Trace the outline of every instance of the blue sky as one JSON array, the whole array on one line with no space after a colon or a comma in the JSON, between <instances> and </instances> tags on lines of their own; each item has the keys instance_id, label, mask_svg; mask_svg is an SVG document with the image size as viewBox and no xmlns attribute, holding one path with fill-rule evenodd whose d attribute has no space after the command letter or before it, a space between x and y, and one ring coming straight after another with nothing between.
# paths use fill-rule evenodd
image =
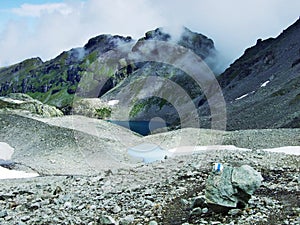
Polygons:
<instances>
[{"instance_id":1,"label":"blue sky","mask_svg":"<svg viewBox=\"0 0 300 225\"><path fill-rule=\"evenodd\" d=\"M92 37L104 33L127 35L137 39L143 36L146 31L166 25L171 33L175 34L180 31L179 27L183 25L196 32L204 34L213 40L217 49L224 57L224 65L228 65L242 54L246 48L255 44L258 38L264 39L277 36L285 29L299 18L300 0L254 0L250 1L230 0L222 1L214 0L84 0L0 0L0 66L10 65L31 57L41 57L44 61L53 58L63 51L75 47L82 46Z\"/></svg>"},{"instance_id":2,"label":"blue sky","mask_svg":"<svg viewBox=\"0 0 300 225\"><path fill-rule=\"evenodd\" d=\"M16 19L17 18L16 14L14 14L10 11L14 8L17 8L21 6L23 4L42 4L52 2L50 3L61 2L61 0L53 0L49 1L45 0L1 0L0 3L0 30L4 29L5 24L10 20Z\"/></svg>"},{"instance_id":3,"label":"blue sky","mask_svg":"<svg viewBox=\"0 0 300 225\"><path fill-rule=\"evenodd\" d=\"M14 13L11 11L14 9L20 8L22 5L27 4L32 4L39 5L49 3L58 3L63 1L61 0L1 0L0 3L0 31L5 29L5 26L11 21L22 20L26 19L27 23L34 23L35 21L34 19L30 18L25 18Z\"/></svg>"}]
</instances>

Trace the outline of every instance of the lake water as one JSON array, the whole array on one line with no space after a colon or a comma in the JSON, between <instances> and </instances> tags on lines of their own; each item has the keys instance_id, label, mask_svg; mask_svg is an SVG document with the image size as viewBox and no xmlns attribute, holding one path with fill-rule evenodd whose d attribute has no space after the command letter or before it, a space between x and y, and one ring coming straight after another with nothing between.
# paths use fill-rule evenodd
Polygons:
<instances>
[{"instance_id":1,"label":"lake water","mask_svg":"<svg viewBox=\"0 0 300 225\"><path fill-rule=\"evenodd\" d=\"M107 120L112 123L126 128L131 130L144 136L151 134L151 131L162 128L166 128L167 126L165 122L163 121L152 121L154 120L148 121L123 121L111 120Z\"/></svg>"}]
</instances>

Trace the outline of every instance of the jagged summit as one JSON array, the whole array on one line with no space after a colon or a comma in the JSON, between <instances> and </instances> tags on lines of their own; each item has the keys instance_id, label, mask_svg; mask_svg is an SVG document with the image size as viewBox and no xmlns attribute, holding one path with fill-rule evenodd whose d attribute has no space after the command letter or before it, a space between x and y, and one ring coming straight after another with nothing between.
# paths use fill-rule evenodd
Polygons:
<instances>
[{"instance_id":1,"label":"jagged summit","mask_svg":"<svg viewBox=\"0 0 300 225\"><path fill-rule=\"evenodd\" d=\"M83 76L94 61L103 54L113 49L116 49L120 46L131 44L137 42L130 37L123 37L118 35L103 34L92 38L82 47L76 48L63 52L55 58L48 61L44 62L39 58L29 59L15 65L0 69L0 95L6 95L13 92L17 92L26 93L42 102L56 106L64 110L68 111L72 104L74 94L82 76ZM206 58L210 53L214 51L214 46L212 41L204 36L185 29L185 34L178 44L191 49L201 57ZM114 87L129 75L122 71L120 76L120 73L104 74L106 76L110 76L111 78L104 88L105 92ZM147 32L145 37L152 38L156 38L160 35L169 35L161 31L162 27L155 30ZM135 71L139 67L135 65ZM168 40L160 37L161 40Z\"/></svg>"},{"instance_id":2,"label":"jagged summit","mask_svg":"<svg viewBox=\"0 0 300 225\"><path fill-rule=\"evenodd\" d=\"M72 108L74 95L83 76L89 77L91 82L86 85L92 89L91 93L96 93L95 97L105 101L113 100L128 87L128 83L150 76L155 76L167 79L181 86L183 90L187 93L198 108L201 126L209 128L211 124L210 108L207 97L189 76L179 69L175 69L170 66L152 62L130 63L123 59L119 61L118 70L103 70L97 71L101 66L94 65L99 57L109 51L124 46L134 47L139 41L157 40L175 43L191 50L205 61L213 70L213 64L217 63L216 52L213 41L204 35L190 31L188 28L183 28L181 32L176 34L169 32L167 28L158 28L145 33L145 36L138 40L134 40L130 37L124 37L117 35L104 34L90 39L83 47L76 48L63 52L54 59L44 62L39 58L29 59L14 65L0 69L0 95L5 95L16 92L25 93L43 102L60 108L66 113L70 112ZM227 128L231 130L257 128L300 127L300 90L300 18L295 23L282 32L278 37L264 40L258 39L256 45L245 50L244 54L227 68L217 79L221 87L226 102L227 116ZM161 116L160 112L167 112L166 121L171 121L173 125L179 124L176 112L170 103L158 98L136 99L130 91L132 103L131 119L151 118L156 115ZM97 90L98 83L104 81L101 90ZM136 90L142 89L135 86Z\"/></svg>"},{"instance_id":3,"label":"jagged summit","mask_svg":"<svg viewBox=\"0 0 300 225\"><path fill-rule=\"evenodd\" d=\"M89 52L93 52L93 51L97 50L101 53L104 53L117 47L121 44L125 44L131 42L133 42L133 39L129 36L125 37L118 35L103 34L90 39L87 44L84 45L84 49Z\"/></svg>"},{"instance_id":4,"label":"jagged summit","mask_svg":"<svg viewBox=\"0 0 300 225\"><path fill-rule=\"evenodd\" d=\"M179 33L181 34L176 33L176 34L169 33L167 28L162 27L146 32L144 37L139 40L155 40L173 42L184 47L192 50L193 51L203 59L204 59L209 55L215 53L216 50L214 46L214 42L203 34L193 32L187 28L186 27L182 27L181 31Z\"/></svg>"},{"instance_id":5,"label":"jagged summit","mask_svg":"<svg viewBox=\"0 0 300 225\"><path fill-rule=\"evenodd\" d=\"M237 129L240 127L244 129L253 128L300 127L300 113L298 109L300 108L300 18L295 23L285 30L277 37L264 40L259 39L255 46L246 49L244 54L238 59L222 74L218 78L220 84L227 102L228 110L229 124L228 125L230 129Z\"/></svg>"}]
</instances>

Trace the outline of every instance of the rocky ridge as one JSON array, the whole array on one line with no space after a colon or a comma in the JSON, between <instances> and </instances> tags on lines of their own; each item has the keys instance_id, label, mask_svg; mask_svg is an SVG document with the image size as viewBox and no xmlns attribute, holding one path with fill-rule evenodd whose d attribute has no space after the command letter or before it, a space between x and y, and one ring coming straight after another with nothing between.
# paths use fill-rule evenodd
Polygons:
<instances>
[{"instance_id":1,"label":"rocky ridge","mask_svg":"<svg viewBox=\"0 0 300 225\"><path fill-rule=\"evenodd\" d=\"M227 106L228 118L228 130L245 129L278 128L294 128L300 126L299 121L300 116L298 108L300 107L299 89L300 79L300 18L297 21L285 30L277 37L264 40L258 39L256 45L245 50L244 55L235 61L218 79L223 91Z\"/></svg>"},{"instance_id":2,"label":"rocky ridge","mask_svg":"<svg viewBox=\"0 0 300 225\"><path fill-rule=\"evenodd\" d=\"M42 62L39 58L29 59L19 64L0 69L0 76L2 80L0 91L1 95L16 92L26 93L44 103L57 106L65 113L77 113L77 98L101 98L105 105L91 110L100 114L91 113L97 117L109 117L115 112L119 115L126 115L125 120L150 120L155 117L160 117L173 129L182 126L182 121L198 117L202 128L211 128L214 115L212 110L221 104L213 102L203 89L214 89L205 85L200 87L190 75L178 68L161 62L145 61L129 61L128 52L133 53L144 43L162 42L182 47L189 50L198 56L213 69L217 63L216 51L212 40L202 35L184 28L180 37L175 38L163 28L158 28L146 33L144 37L135 42L129 37L102 35L90 39L84 47L72 49L47 62ZM265 40L258 39L256 45L247 49L242 56L238 59L217 78L218 83L226 104L223 108L228 112L219 119L227 121L227 130L233 130L277 128L292 128L299 127L299 81L299 39L299 19L295 23L282 32L278 37ZM176 105L180 103L178 96L182 99L185 95L189 98L189 102L194 108L191 118L182 118ZM113 108L107 103L118 99L121 106ZM147 49L155 55L157 51ZM89 115L90 111L86 113L79 111L84 115ZM181 89L181 94L173 91ZM182 108L189 108L184 103ZM159 88L160 92L152 92Z\"/></svg>"},{"instance_id":3,"label":"rocky ridge","mask_svg":"<svg viewBox=\"0 0 300 225\"><path fill-rule=\"evenodd\" d=\"M87 97L100 97L108 91L115 87L135 71L140 70L135 76L139 76L143 72L145 64L143 63L130 64L130 62L117 62L117 67L110 70L105 69L101 70L97 66L97 60L110 51L130 52L132 47L143 39L136 42L130 37L124 37L117 35L112 35L104 34L90 39L84 47L71 49L62 53L54 59L44 62L39 58L28 59L21 63L0 69L1 84L0 85L0 94L5 95L16 92L25 93L39 100L44 103L55 106L61 109L66 113L70 113L73 106L74 94L76 93L78 84L83 76L90 78L88 88L93 87L97 89L93 96L88 93ZM212 41L203 35L192 32L185 27L182 38L179 39L177 43L181 46L189 48L204 59L209 56L212 57L216 52ZM161 36L166 36L171 39L171 35L164 32L162 28L155 29L157 30L147 32L143 40L162 40ZM161 74L164 76L173 70L169 68L168 70L163 70ZM160 67L156 65L153 69ZM100 83L101 89L97 83Z\"/></svg>"}]
</instances>

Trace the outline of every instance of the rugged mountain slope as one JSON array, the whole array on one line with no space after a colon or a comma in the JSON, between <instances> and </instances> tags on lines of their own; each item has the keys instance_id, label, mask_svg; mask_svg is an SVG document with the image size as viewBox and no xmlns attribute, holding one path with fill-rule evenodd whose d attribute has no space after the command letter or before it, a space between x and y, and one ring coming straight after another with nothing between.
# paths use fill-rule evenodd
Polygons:
<instances>
[{"instance_id":1,"label":"rugged mountain slope","mask_svg":"<svg viewBox=\"0 0 300 225\"><path fill-rule=\"evenodd\" d=\"M217 52L214 47L213 41L200 34L194 33L184 27L181 36L176 38L165 32L163 28L159 28L148 32L132 47L132 51L128 56L131 68L134 68L128 73L121 71L117 73L125 78L114 87L102 96L101 99L108 102L115 100L119 100L119 107L112 109L112 120L150 121L154 118L159 118L165 121L169 126L178 126L183 118L187 122L190 117L194 118L199 116L191 114L190 108L196 110L193 100L197 98L202 93L202 89L191 74L188 74L188 70L195 72L191 55L195 56L202 63L210 64L210 68L214 68L214 63L210 60L216 57ZM215 75L210 71L211 77L215 78ZM193 123L183 125L187 127Z\"/></svg>"},{"instance_id":2,"label":"rugged mountain slope","mask_svg":"<svg viewBox=\"0 0 300 225\"><path fill-rule=\"evenodd\" d=\"M107 35L101 35L89 40L87 44L82 48L76 48L69 51L65 51L55 58L46 62L42 62L40 58L29 59L14 65L0 69L0 95L5 95L16 92L25 93L43 102L67 110L71 106L76 89L82 75L86 71L90 64L98 58L101 54L117 47L118 46L132 41L131 37L126 37Z\"/></svg>"},{"instance_id":3,"label":"rugged mountain slope","mask_svg":"<svg viewBox=\"0 0 300 225\"><path fill-rule=\"evenodd\" d=\"M191 118L199 117L201 128L212 128L212 109L226 108L227 114L222 114L219 119L227 121L228 130L259 128L300 127L300 19L276 37L265 40L258 40L256 45L246 50L243 56L236 60L224 73L217 77L227 106L220 107L219 102L212 101L213 95L207 96L197 82L181 68L175 68L170 64L159 62L153 58L148 60L134 61L128 60L128 53L133 53L145 43L160 41L189 49L204 60L213 69L215 64L212 59L216 59L216 52L212 40L200 34L194 33L185 28L181 36L176 39L161 28L147 32L144 37L136 42L129 37L103 35L93 38L83 47L64 52L53 60L43 62L38 58L25 60L24 62L8 67L0 69L0 95L5 95L15 91L25 93L46 103L56 106L70 112L76 105L73 98L75 93L78 97L100 98L102 109L92 109L98 117L109 117L117 113L121 120L150 120L156 117L161 117L167 124L176 126L182 124L182 118L174 104L179 104L184 98L174 90L181 90L190 99L190 103L199 110L195 115L185 104L181 104L187 114L191 114ZM160 53L151 49L145 49L153 52L153 56ZM187 64L193 64L193 62L186 60ZM163 49L167 55L169 49ZM153 90L160 90L155 95ZM176 51L181 51L179 47ZM75 108L74 112L79 112Z\"/></svg>"},{"instance_id":4,"label":"rugged mountain slope","mask_svg":"<svg viewBox=\"0 0 300 225\"><path fill-rule=\"evenodd\" d=\"M111 50L123 52L124 53L129 52L136 42L129 37L125 37L108 35L100 35L89 40L87 44L82 48L77 48L66 51L50 61L44 62L39 58L33 58L12 66L0 69L0 95L6 95L13 92L18 92L25 93L45 103L58 107L68 113L72 109L74 93L77 91L77 86L83 76L89 77L88 87L84 87L84 89L95 88L88 93L84 93L84 97L99 97L116 86L135 71L140 70L135 76L140 76L148 65L147 63L132 64L125 62L118 62L118 68L111 69L99 69L96 62L104 55ZM215 53L213 41L200 34L194 33L185 28L182 37L178 39L177 44L189 48L204 59L209 56L213 57ZM156 40L161 40L169 42L173 41L170 34L164 33L161 27L155 30L147 32L145 36L139 41ZM164 71L165 74L173 71L172 68ZM97 84L104 81L100 90ZM156 65L147 69L152 70L159 66ZM94 96L95 89L97 96Z\"/></svg>"},{"instance_id":5,"label":"rugged mountain slope","mask_svg":"<svg viewBox=\"0 0 300 225\"><path fill-rule=\"evenodd\" d=\"M281 33L278 37L265 40L258 39L255 46L247 49L242 56L238 59L222 74L217 78L220 84L227 104L227 126L229 130L243 129L292 127L300 127L300 19ZM209 116L209 112L207 103L203 97L200 101L200 106L199 111L204 112L203 115Z\"/></svg>"}]
</instances>

